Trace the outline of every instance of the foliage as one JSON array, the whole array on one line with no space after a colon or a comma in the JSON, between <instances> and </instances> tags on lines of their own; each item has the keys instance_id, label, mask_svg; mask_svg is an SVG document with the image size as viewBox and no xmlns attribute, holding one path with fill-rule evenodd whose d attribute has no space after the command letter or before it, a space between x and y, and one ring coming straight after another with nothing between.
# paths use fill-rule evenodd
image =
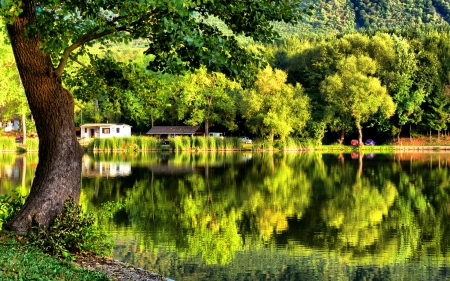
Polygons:
<instances>
[{"instance_id":1,"label":"foliage","mask_svg":"<svg viewBox=\"0 0 450 281\"><path fill-rule=\"evenodd\" d=\"M0 229L2 229L2 225L8 222L11 217L23 206L25 200L25 196L20 195L18 191L17 190L13 190L13 196L6 194L0 195Z\"/></svg>"},{"instance_id":2,"label":"foliage","mask_svg":"<svg viewBox=\"0 0 450 281\"><path fill-rule=\"evenodd\" d=\"M72 254L77 253L82 254L93 253L102 255L107 254L111 251L112 246L112 242L104 229L95 223L96 219L93 214L84 214L80 205L77 205L71 197L65 203L63 213L59 214L50 227L44 228L37 226L30 236L30 240L32 244L37 246L47 252L53 255L60 255L65 258L72 257ZM111 210L111 204L105 205L105 214L108 214L108 210Z\"/></svg>"},{"instance_id":3,"label":"foliage","mask_svg":"<svg viewBox=\"0 0 450 281\"><path fill-rule=\"evenodd\" d=\"M2 266L0 273L0 280L52 280L56 281L62 280L67 281L71 280L100 281L106 281L110 279L102 272L94 271L77 267L69 262L63 261L55 257L49 256L36 247L19 242L16 238L4 233L0 233L0 263Z\"/></svg>"},{"instance_id":4,"label":"foliage","mask_svg":"<svg viewBox=\"0 0 450 281\"><path fill-rule=\"evenodd\" d=\"M0 69L2 70L2 74L0 77L0 97L1 117L4 119L12 118L15 114L21 116L22 114L29 115L30 111L25 94L14 59L12 48L4 43L6 39L3 32L0 32ZM32 123L30 119L26 118L27 125L35 126L29 123ZM5 25L0 21L0 31Z\"/></svg>"},{"instance_id":5,"label":"foliage","mask_svg":"<svg viewBox=\"0 0 450 281\"><path fill-rule=\"evenodd\" d=\"M222 125L230 131L234 131L237 127L235 123L236 107L235 93L240 91L241 87L239 83L227 79L224 74L215 72L209 74L204 66L192 74L186 75L180 83L179 87L181 88L177 103L178 111L178 118L184 120L185 124L194 126L204 124L205 133L209 134L209 127L215 125Z\"/></svg>"},{"instance_id":6,"label":"foliage","mask_svg":"<svg viewBox=\"0 0 450 281\"><path fill-rule=\"evenodd\" d=\"M252 132L273 141L276 135L283 140L292 133L302 131L310 117L309 104L309 98L304 94L301 85L292 86L291 84L286 84L287 74L279 70L268 67L258 74L254 89L243 92L240 104L242 116L246 119L246 124Z\"/></svg>"}]
</instances>

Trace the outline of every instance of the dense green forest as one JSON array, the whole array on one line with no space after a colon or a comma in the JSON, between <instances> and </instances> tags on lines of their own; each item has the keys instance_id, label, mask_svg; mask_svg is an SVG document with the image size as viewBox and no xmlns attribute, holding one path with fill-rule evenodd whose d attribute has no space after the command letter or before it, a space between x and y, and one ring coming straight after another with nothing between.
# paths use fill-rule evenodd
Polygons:
<instances>
[{"instance_id":1,"label":"dense green forest","mask_svg":"<svg viewBox=\"0 0 450 281\"><path fill-rule=\"evenodd\" d=\"M263 45L246 38L239 39L249 52L257 53L266 64L264 70L249 66L247 74L238 79L201 68L192 73L173 75L146 70L154 57L144 55L146 41L136 41L131 44L116 44L103 49L95 45L91 47L98 59L90 64L81 56L73 60L65 79L66 85L76 98L75 123L100 122L124 122L132 124L136 134L145 133L152 125L202 125L206 131L220 131L229 136L249 135L255 138L282 141L289 137L297 138L307 145L347 143L353 138L373 138L379 143L398 140L402 136L412 138L419 135L433 137L438 141L446 137L449 123L450 51L449 4L444 1L303 1L304 8L312 4L312 13L296 26L274 23L274 27L282 37L272 45ZM16 106L25 102L20 85L20 79L11 77L17 76L11 53L2 40L1 45L2 84L13 90L3 90L0 99L4 108L22 108ZM212 17L210 24L221 28L221 23ZM6 115L27 113L23 109L19 112L3 111Z\"/></svg>"},{"instance_id":2,"label":"dense green forest","mask_svg":"<svg viewBox=\"0 0 450 281\"><path fill-rule=\"evenodd\" d=\"M350 32L361 29L369 29L374 30L380 28L405 27L423 24L429 24L442 25L450 22L450 2L445 0L420 0L416 1L408 0L381 0L377 1L359 0L340 0L328 1L306 0L301 2L304 7L311 5L314 7L313 15L304 19L304 21L296 26L290 26L282 24L276 24L276 27L283 36L291 36L292 34L315 35L319 34L323 35L334 34L338 34L344 32Z\"/></svg>"}]
</instances>

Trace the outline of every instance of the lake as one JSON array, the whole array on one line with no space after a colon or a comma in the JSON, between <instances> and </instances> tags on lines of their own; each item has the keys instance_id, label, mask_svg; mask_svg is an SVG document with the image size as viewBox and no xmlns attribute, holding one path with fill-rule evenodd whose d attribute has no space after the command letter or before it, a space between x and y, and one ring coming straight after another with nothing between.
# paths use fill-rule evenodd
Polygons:
<instances>
[{"instance_id":1,"label":"lake","mask_svg":"<svg viewBox=\"0 0 450 281\"><path fill-rule=\"evenodd\" d=\"M194 153L88 154L83 157L82 191L80 199L86 211L99 210L102 203L111 201L120 203L114 217L104 224L116 242L113 252L113 258L153 271L177 281L209 280L449 280L450 274L450 153L343 154L313 153L279 153ZM0 159L0 194L9 193L15 188L22 194L27 194L37 162L37 155L1 154Z\"/></svg>"}]
</instances>

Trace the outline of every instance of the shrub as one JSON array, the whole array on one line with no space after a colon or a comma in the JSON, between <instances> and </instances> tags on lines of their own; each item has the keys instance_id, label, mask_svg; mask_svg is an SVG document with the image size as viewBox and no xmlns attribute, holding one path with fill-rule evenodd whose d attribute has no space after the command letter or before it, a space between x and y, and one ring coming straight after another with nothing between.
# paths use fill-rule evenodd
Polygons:
<instances>
[{"instance_id":1,"label":"shrub","mask_svg":"<svg viewBox=\"0 0 450 281\"><path fill-rule=\"evenodd\" d=\"M37 226L30 236L30 242L47 252L53 255L60 255L65 258L72 257L72 253L81 253L79 254L93 253L101 255L109 254L112 247L112 242L106 231L97 224L95 216L91 213L84 214L80 205L76 204L71 197L64 203L64 211L58 215L51 226L44 228Z\"/></svg>"},{"instance_id":2,"label":"shrub","mask_svg":"<svg viewBox=\"0 0 450 281\"><path fill-rule=\"evenodd\" d=\"M16 196L11 196L7 194L3 195L0 196L0 229L2 228L3 224L7 223L11 218L23 205L25 200L25 196L21 196L17 190L13 190L14 195Z\"/></svg>"}]
</instances>

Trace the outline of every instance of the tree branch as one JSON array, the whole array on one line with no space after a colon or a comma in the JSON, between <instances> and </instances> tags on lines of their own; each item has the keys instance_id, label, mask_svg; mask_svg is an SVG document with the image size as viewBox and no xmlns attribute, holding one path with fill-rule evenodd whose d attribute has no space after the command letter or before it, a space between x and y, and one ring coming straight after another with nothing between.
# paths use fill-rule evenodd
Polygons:
<instances>
[{"instance_id":1,"label":"tree branch","mask_svg":"<svg viewBox=\"0 0 450 281\"><path fill-rule=\"evenodd\" d=\"M74 56L70 55L69 54L70 59L74 61L83 67L95 73L96 71L95 69L86 65L75 58Z\"/></svg>"},{"instance_id":2,"label":"tree branch","mask_svg":"<svg viewBox=\"0 0 450 281\"><path fill-rule=\"evenodd\" d=\"M96 29L93 30L88 33L70 46L65 49L63 53L63 56L60 61L58 66L55 70L55 74L59 77L61 77L64 69L66 65L71 53L76 49L81 46L89 42L108 35L117 32L126 30L126 27L120 27L110 30L106 30L102 32L95 34Z\"/></svg>"}]
</instances>

